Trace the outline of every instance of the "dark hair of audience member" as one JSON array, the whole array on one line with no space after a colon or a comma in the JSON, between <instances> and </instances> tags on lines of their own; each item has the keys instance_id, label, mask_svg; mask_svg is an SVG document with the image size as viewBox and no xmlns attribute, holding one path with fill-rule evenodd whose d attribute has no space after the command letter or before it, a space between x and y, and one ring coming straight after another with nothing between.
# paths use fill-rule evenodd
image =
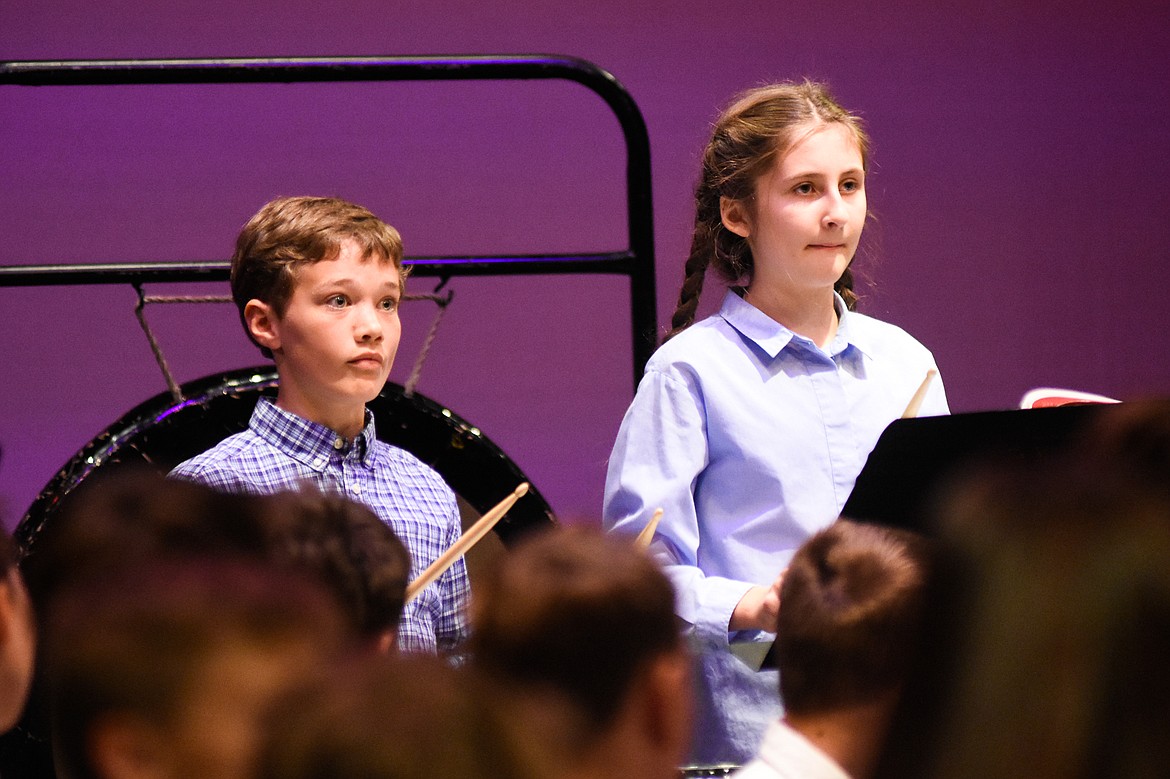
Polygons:
<instances>
[{"instance_id":1,"label":"dark hair of audience member","mask_svg":"<svg viewBox=\"0 0 1170 779\"><path fill-rule=\"evenodd\" d=\"M144 560L193 555L219 556L229 554L264 558L268 542L260 517L264 513L260 499L251 496L218 492L192 483L167 480L152 470L130 468L111 472L97 472L64 498L58 509L32 537L22 566L35 603L47 606L59 587Z\"/></svg>"},{"instance_id":2,"label":"dark hair of audience member","mask_svg":"<svg viewBox=\"0 0 1170 779\"><path fill-rule=\"evenodd\" d=\"M261 716L275 694L351 646L352 634L332 597L313 580L255 562L203 559L150 562L64 587L58 593L47 621L44 654L57 770L69 779L93 779L110 775L108 768L126 760L144 760L156 770L182 769L188 776L245 776L255 757ZM155 753L149 745L165 744Z\"/></svg>"},{"instance_id":3,"label":"dark hair of audience member","mask_svg":"<svg viewBox=\"0 0 1170 779\"><path fill-rule=\"evenodd\" d=\"M1170 398L1148 398L1124 403L1103 405L1096 409L1097 413L1077 442L1079 450L1104 463L1111 463L1112 467L1122 469L1136 479L1142 479L1153 490L1162 490L1170 497Z\"/></svg>"},{"instance_id":4,"label":"dark hair of audience member","mask_svg":"<svg viewBox=\"0 0 1170 779\"><path fill-rule=\"evenodd\" d=\"M794 556L784 576L775 650L780 674L781 698L788 713L813 715L867 703L900 688L906 676L912 648L920 631L930 569L930 549L927 540L908 531L840 520L807 540Z\"/></svg>"},{"instance_id":5,"label":"dark hair of audience member","mask_svg":"<svg viewBox=\"0 0 1170 779\"><path fill-rule=\"evenodd\" d=\"M195 483L166 479L153 470L130 467L94 475L66 497L56 513L38 529L21 564L41 629L59 589L149 561L202 558L240 558L274 565L318 580L341 605L355 635L379 646L397 626L409 563L401 542L366 509L338 497L324 497L306 492L267 496L223 493ZM3 766L43 765L49 758L44 750L48 714L39 678L35 678L18 737L5 739L0 755Z\"/></svg>"},{"instance_id":6,"label":"dark hair of audience member","mask_svg":"<svg viewBox=\"0 0 1170 779\"><path fill-rule=\"evenodd\" d=\"M227 494L187 481L166 479L153 472L130 470L95 479L70 496L66 509L42 530L25 564L36 603L48 603L57 586L147 558L236 555L265 561L315 576L338 598L358 634L373 641L396 628L403 606L410 559L403 543L368 508L337 495L325 495L309 490L271 495Z\"/></svg>"},{"instance_id":7,"label":"dark hair of audience member","mask_svg":"<svg viewBox=\"0 0 1170 779\"><path fill-rule=\"evenodd\" d=\"M1162 469L1162 480L1150 477L1157 462L1167 463L1156 447L1132 450L1120 459L1115 447L1095 445L1092 434L1078 451L1038 464L1014 463L988 467L970 475L951 491L940 514L940 534L950 549L952 581L948 596L934 612L939 642L922 665L921 692L900 731L891 735L884 776L981 777L1030 777L1162 776L1170 774L1170 607L1170 499L1165 484L1170 472ZM1117 441L1143 437L1139 428L1113 431ZM936 652L954 659L939 662Z\"/></svg>"},{"instance_id":8,"label":"dark hair of audience member","mask_svg":"<svg viewBox=\"0 0 1170 779\"><path fill-rule=\"evenodd\" d=\"M543 532L525 540L499 565L481 576L472 605L472 634L469 647L473 665L488 676L509 685L550 691L564 697L584 718L586 735L603 733L622 706L634 679L656 656L681 650L681 639L674 615L674 593L669 581L654 562L624 539L611 538L580 527Z\"/></svg>"},{"instance_id":9,"label":"dark hair of audience member","mask_svg":"<svg viewBox=\"0 0 1170 779\"><path fill-rule=\"evenodd\" d=\"M377 517L369 508L338 495L304 491L274 496L275 505L268 513L272 518L272 548L269 553L274 560L294 568L314 569L345 605L357 631L366 640L381 641L386 634L395 630L403 610L411 562L408 550L391 528Z\"/></svg>"},{"instance_id":10,"label":"dark hair of audience member","mask_svg":"<svg viewBox=\"0 0 1170 779\"><path fill-rule=\"evenodd\" d=\"M437 658L423 655L380 655L367 653L287 694L272 707L266 740L255 779L433 779L524 779L540 775L482 685L464 669L453 668Z\"/></svg>"}]
</instances>

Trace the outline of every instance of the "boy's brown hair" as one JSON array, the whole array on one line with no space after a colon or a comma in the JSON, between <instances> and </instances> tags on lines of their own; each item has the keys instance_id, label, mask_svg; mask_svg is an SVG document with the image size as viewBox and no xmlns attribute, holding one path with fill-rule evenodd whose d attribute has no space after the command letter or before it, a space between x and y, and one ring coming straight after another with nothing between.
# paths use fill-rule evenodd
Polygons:
<instances>
[{"instance_id":1,"label":"boy's brown hair","mask_svg":"<svg viewBox=\"0 0 1170 779\"><path fill-rule=\"evenodd\" d=\"M399 233L364 207L337 198L300 196L278 198L264 205L246 224L238 237L231 270L231 291L247 336L256 344L243 312L249 300L256 299L268 304L278 316L282 316L292 295L297 269L302 265L336 258L344 241L354 241L360 249L363 259L375 258L393 264L402 273L402 242ZM272 357L271 351L257 343L265 357Z\"/></svg>"},{"instance_id":2,"label":"boy's brown hair","mask_svg":"<svg viewBox=\"0 0 1170 779\"><path fill-rule=\"evenodd\" d=\"M475 667L500 682L559 693L583 716L591 733L603 733L621 708L637 675L654 659L668 652L681 651L682 645L674 614L674 591L668 579L651 559L626 541L579 527L546 532L522 544L498 567L478 580L472 615L471 655Z\"/></svg>"},{"instance_id":3,"label":"boy's brown hair","mask_svg":"<svg viewBox=\"0 0 1170 779\"><path fill-rule=\"evenodd\" d=\"M379 519L372 510L341 495L305 490L271 496L265 522L269 536L267 558L288 569L315 574L338 599L354 629L362 639L375 639L390 631L396 630L403 611L411 564L409 551L390 526Z\"/></svg>"},{"instance_id":4,"label":"boy's brown hair","mask_svg":"<svg viewBox=\"0 0 1170 779\"><path fill-rule=\"evenodd\" d=\"M783 580L776 644L781 696L786 710L803 715L826 713L848 706L873 702L877 697L896 690L903 684L922 624L932 552L927 539L905 530L841 520L811 537L794 555Z\"/></svg>"},{"instance_id":5,"label":"boy's brown hair","mask_svg":"<svg viewBox=\"0 0 1170 779\"><path fill-rule=\"evenodd\" d=\"M131 717L164 729L175 739L196 735L180 731L185 709L203 686L203 677L216 659L242 658L247 662L261 662L273 673L262 682L273 696L286 684L346 650L350 635L330 594L295 573L236 559L203 559L148 562L101 579L75 583L56 597L46 631L45 663L58 765L70 779L93 779L100 774L92 763L93 729L111 717Z\"/></svg>"},{"instance_id":6,"label":"boy's brown hair","mask_svg":"<svg viewBox=\"0 0 1170 779\"><path fill-rule=\"evenodd\" d=\"M266 740L254 776L258 779L373 779L384 776L399 779L489 779L549 776L536 772L532 733L517 733L482 682L462 668L454 668L438 658L421 654L385 656L364 653L310 678L276 702L270 712Z\"/></svg>"}]
</instances>

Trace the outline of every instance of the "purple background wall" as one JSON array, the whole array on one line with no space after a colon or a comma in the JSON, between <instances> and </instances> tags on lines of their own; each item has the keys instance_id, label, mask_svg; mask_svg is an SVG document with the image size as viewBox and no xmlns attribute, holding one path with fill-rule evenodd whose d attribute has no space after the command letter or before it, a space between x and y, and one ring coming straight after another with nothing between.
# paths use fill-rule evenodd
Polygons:
<instances>
[{"instance_id":1,"label":"purple background wall","mask_svg":"<svg viewBox=\"0 0 1170 779\"><path fill-rule=\"evenodd\" d=\"M589 59L616 75L640 104L652 141L660 322L672 309L688 239L697 156L716 111L736 90L768 80L806 76L827 80L843 103L865 116L875 147L869 202L876 213L858 268L876 282L863 298L863 310L905 326L936 352L955 411L1013 407L1033 385L1071 386L1127 398L1164 392L1170 384L1170 342L1160 293L1170 227L1170 156L1167 152L1170 5L1150 0L1120 4L1003 2L787 3L599 0L588 2L257 2L87 3L76 0L0 0L0 60L43 59L557 52ZM621 139L616 123L593 93L561 81L521 84L348 85L200 87L0 88L0 264L226 258L238 228L259 205L276 194L337 194L366 204L403 231L409 254L599 250L624 247ZM631 392L626 285L615 278L557 277L454 281L456 297L419 388L477 424L512 456L564 517L596 517L609 447ZM72 453L130 408L166 389L133 317L133 291L120 287L0 289L0 508L10 525ZM150 314L180 381L262 361L239 331L232 307L156 307ZM392 379L404 381L433 310L418 302L404 312L407 334Z\"/></svg>"}]
</instances>

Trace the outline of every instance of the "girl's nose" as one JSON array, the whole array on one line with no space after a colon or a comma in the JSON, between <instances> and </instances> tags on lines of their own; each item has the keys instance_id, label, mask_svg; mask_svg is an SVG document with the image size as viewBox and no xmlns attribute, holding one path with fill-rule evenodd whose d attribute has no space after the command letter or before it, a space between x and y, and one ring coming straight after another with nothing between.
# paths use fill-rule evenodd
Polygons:
<instances>
[{"instance_id":1,"label":"girl's nose","mask_svg":"<svg viewBox=\"0 0 1170 779\"><path fill-rule=\"evenodd\" d=\"M844 226L848 218L848 212L843 199L839 193L835 191L831 191L825 195L825 209L822 218L822 225L827 228L835 228Z\"/></svg>"}]
</instances>

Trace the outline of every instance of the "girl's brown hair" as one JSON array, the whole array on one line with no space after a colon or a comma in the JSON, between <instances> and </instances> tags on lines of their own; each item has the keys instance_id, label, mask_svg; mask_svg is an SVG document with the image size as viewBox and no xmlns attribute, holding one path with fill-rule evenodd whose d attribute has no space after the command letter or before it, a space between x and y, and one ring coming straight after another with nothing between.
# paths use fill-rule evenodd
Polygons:
<instances>
[{"instance_id":1,"label":"girl's brown hair","mask_svg":"<svg viewBox=\"0 0 1170 779\"><path fill-rule=\"evenodd\" d=\"M822 84L806 81L800 83L781 83L751 89L740 95L716 120L711 139L703 153L701 176L695 193L696 213L692 244L685 266L685 276L667 339L691 325L694 321L707 267L712 266L728 283L736 283L752 274L753 258L747 240L723 227L720 198L747 202L754 194L757 180L798 140L797 132L802 125L840 123L848 127L856 139L861 151L864 169L868 169L869 143L859 118L841 107ZM851 311L856 305L852 273L848 267L834 287Z\"/></svg>"}]
</instances>

